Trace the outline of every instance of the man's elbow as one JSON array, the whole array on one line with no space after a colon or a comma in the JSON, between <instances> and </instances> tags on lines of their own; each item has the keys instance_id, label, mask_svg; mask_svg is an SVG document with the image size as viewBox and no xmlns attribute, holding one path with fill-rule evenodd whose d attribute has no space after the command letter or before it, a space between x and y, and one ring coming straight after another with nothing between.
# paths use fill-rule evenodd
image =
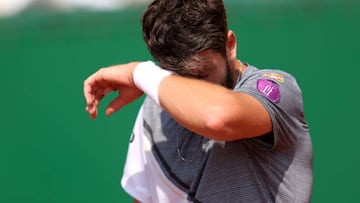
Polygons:
<instances>
[{"instance_id":1,"label":"man's elbow","mask_svg":"<svg viewBox=\"0 0 360 203\"><path fill-rule=\"evenodd\" d=\"M232 114L227 111L227 108L217 108L216 110L210 111L212 113L210 113L206 116L205 123L206 128L208 133L207 133L209 138L216 140L225 141L229 141L239 139L236 137L238 137L235 132L237 128L238 129L239 125L235 130L233 123L234 123L234 119Z\"/></svg>"}]
</instances>

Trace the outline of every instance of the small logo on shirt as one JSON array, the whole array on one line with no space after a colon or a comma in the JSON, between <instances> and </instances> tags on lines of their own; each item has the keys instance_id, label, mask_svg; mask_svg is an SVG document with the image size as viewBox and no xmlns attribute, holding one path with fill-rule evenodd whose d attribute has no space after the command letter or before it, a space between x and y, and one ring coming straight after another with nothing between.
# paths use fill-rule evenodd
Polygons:
<instances>
[{"instance_id":1,"label":"small logo on shirt","mask_svg":"<svg viewBox=\"0 0 360 203\"><path fill-rule=\"evenodd\" d=\"M281 96L279 88L274 82L264 79L259 79L257 82L257 88L260 93L261 93L271 101L274 102L274 103L279 101Z\"/></svg>"},{"instance_id":2,"label":"small logo on shirt","mask_svg":"<svg viewBox=\"0 0 360 203\"><path fill-rule=\"evenodd\" d=\"M267 73L263 74L263 76L264 77L275 80L282 83L286 80L284 78L281 74L275 73Z\"/></svg>"}]
</instances>

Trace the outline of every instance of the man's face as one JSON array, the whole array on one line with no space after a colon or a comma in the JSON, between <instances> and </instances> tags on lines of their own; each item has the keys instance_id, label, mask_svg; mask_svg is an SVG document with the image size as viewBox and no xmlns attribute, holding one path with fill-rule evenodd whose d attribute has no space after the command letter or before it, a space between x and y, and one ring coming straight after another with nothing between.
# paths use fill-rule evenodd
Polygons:
<instances>
[{"instance_id":1,"label":"man's face","mask_svg":"<svg viewBox=\"0 0 360 203\"><path fill-rule=\"evenodd\" d=\"M202 62L200 66L202 66L202 67L198 69L200 70L197 76L197 78L205 80L209 82L218 84L230 89L232 89L234 85L234 72L227 59L219 53L211 50L207 50L200 53L201 59L202 57Z\"/></svg>"}]
</instances>

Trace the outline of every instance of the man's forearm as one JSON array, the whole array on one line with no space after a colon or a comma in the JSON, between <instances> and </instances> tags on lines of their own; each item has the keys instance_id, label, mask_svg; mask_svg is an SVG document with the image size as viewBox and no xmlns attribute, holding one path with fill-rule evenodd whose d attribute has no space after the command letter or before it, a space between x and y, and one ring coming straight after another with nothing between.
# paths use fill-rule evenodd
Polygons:
<instances>
[{"instance_id":1,"label":"man's forearm","mask_svg":"<svg viewBox=\"0 0 360 203\"><path fill-rule=\"evenodd\" d=\"M140 67L147 70L142 73L135 73L139 76L134 78L135 83L143 83L137 86L141 89L164 109L176 120L185 127L192 131L212 139L225 141L251 137L260 135L271 131L271 123L270 118L266 110L261 103L249 95L242 93L238 93L216 84L197 79L161 73L161 77L150 75L151 72L156 73L164 71L152 64L148 64L148 67Z\"/></svg>"}]
</instances>

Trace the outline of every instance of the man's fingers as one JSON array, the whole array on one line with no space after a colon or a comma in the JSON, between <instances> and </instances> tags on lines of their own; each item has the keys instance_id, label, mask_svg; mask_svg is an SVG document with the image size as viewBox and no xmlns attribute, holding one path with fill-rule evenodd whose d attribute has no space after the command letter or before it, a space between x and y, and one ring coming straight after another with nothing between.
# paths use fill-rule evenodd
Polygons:
<instances>
[{"instance_id":1,"label":"man's fingers","mask_svg":"<svg viewBox=\"0 0 360 203\"><path fill-rule=\"evenodd\" d=\"M94 92L100 87L97 85L96 78L96 74L98 74L98 71L87 78L84 82L84 84L83 91L87 106L88 105L92 105L94 101Z\"/></svg>"},{"instance_id":2,"label":"man's fingers","mask_svg":"<svg viewBox=\"0 0 360 203\"><path fill-rule=\"evenodd\" d=\"M98 74L96 73L94 73L94 74L88 77L84 82L83 91L86 102L86 110L89 114L91 119L95 119L97 117L98 109L97 105L94 104L99 102L95 102L96 97L95 95L95 91L97 91L98 87L96 81L96 79L95 74Z\"/></svg>"},{"instance_id":3,"label":"man's fingers","mask_svg":"<svg viewBox=\"0 0 360 203\"><path fill-rule=\"evenodd\" d=\"M119 68L122 66L112 66L114 67L102 68L100 69L92 75L87 78L84 82L84 95L86 102L86 110L89 114L91 118L95 119L98 113L98 108L99 104L104 97L111 92L115 90L121 91L121 98L120 96L113 100L109 105L106 110L106 114L110 115L130 102L142 95L143 93L135 87L132 81L131 70L123 68ZM132 64L133 66L137 64Z\"/></svg>"},{"instance_id":4,"label":"man's fingers","mask_svg":"<svg viewBox=\"0 0 360 203\"><path fill-rule=\"evenodd\" d=\"M94 105L97 106L98 106L101 100L108 94L114 91L112 88L108 87L100 87L102 88L98 88L94 93Z\"/></svg>"},{"instance_id":5,"label":"man's fingers","mask_svg":"<svg viewBox=\"0 0 360 203\"><path fill-rule=\"evenodd\" d=\"M86 108L86 113L87 111L91 119L95 119L97 117L98 111L98 107L92 104L91 105L87 105Z\"/></svg>"},{"instance_id":6,"label":"man's fingers","mask_svg":"<svg viewBox=\"0 0 360 203\"><path fill-rule=\"evenodd\" d=\"M112 114L126 105L132 102L136 99L140 97L143 93L141 90L134 88L136 89L128 89L124 88L126 89L121 89L121 91L119 91L119 96L114 99L108 106L106 109L106 115L110 116Z\"/></svg>"},{"instance_id":7,"label":"man's fingers","mask_svg":"<svg viewBox=\"0 0 360 203\"><path fill-rule=\"evenodd\" d=\"M84 82L84 94L86 101L86 102L88 105L92 104L94 99L94 94L99 91L97 90L102 88L106 85L102 84L104 81L103 75L104 73L104 68L102 68L87 78Z\"/></svg>"},{"instance_id":8,"label":"man's fingers","mask_svg":"<svg viewBox=\"0 0 360 203\"><path fill-rule=\"evenodd\" d=\"M86 102L87 105L91 105L93 102L94 96L92 92L92 88L89 84L85 82L84 85L84 95Z\"/></svg>"},{"instance_id":9,"label":"man's fingers","mask_svg":"<svg viewBox=\"0 0 360 203\"><path fill-rule=\"evenodd\" d=\"M122 98L120 95L114 99L108 106L106 109L106 115L110 116L111 115L118 110L127 104Z\"/></svg>"}]
</instances>

